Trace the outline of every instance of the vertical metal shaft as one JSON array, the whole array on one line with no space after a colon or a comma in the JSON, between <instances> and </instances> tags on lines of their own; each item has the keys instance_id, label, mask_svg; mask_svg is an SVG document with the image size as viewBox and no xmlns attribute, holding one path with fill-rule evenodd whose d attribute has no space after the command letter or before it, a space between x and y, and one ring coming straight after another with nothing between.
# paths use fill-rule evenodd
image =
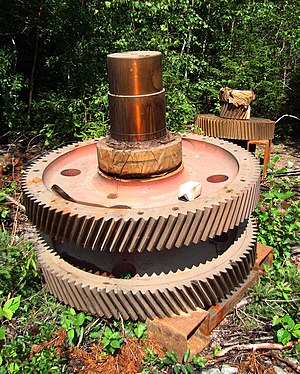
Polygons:
<instances>
[{"instance_id":1,"label":"vertical metal shaft","mask_svg":"<svg viewBox=\"0 0 300 374\"><path fill-rule=\"evenodd\" d=\"M108 62L109 92L109 108L111 135L114 139L122 141L146 141L160 138L166 134L165 103L165 91L162 86L162 58L160 52L150 51L136 51L110 54L107 58Z\"/></svg>"}]
</instances>

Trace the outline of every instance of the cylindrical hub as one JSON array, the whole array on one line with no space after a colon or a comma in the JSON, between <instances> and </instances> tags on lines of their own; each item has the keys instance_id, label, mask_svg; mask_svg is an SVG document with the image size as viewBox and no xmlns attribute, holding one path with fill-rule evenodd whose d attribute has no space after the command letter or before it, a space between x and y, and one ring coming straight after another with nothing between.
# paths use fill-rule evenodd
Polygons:
<instances>
[{"instance_id":1,"label":"cylindrical hub","mask_svg":"<svg viewBox=\"0 0 300 374\"><path fill-rule=\"evenodd\" d=\"M138 51L132 52L115 53L108 55L109 99L109 106L111 137L117 140L124 141L142 141L158 139L166 135L165 102L165 92L162 86L162 58L160 52L150 51Z\"/></svg>"}]
</instances>

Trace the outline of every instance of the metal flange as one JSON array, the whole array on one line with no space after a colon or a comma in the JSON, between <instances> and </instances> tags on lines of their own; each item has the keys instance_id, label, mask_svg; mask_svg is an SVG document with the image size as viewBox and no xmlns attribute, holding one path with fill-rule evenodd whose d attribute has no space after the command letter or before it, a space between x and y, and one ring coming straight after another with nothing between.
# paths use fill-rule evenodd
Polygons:
<instances>
[{"instance_id":1,"label":"metal flange","mask_svg":"<svg viewBox=\"0 0 300 374\"><path fill-rule=\"evenodd\" d=\"M225 252L210 261L180 270L157 274L139 276L135 276L131 279L119 279L106 277L91 273L78 268L63 260L56 252L51 245L51 239L46 242L41 236L37 241L36 246L38 258L50 292L63 302L81 310L100 316L137 320L153 319L157 317L171 316L200 308L208 308L228 296L247 279L255 262L256 252L256 227L251 219L247 224L242 224L238 229L235 241Z\"/></svg>"},{"instance_id":2,"label":"metal flange","mask_svg":"<svg viewBox=\"0 0 300 374\"><path fill-rule=\"evenodd\" d=\"M208 136L218 137L226 139L247 140L257 140L274 139L275 122L271 120L262 118L251 118L248 120L244 120L223 118L210 114L201 114L196 117L195 124L198 127Z\"/></svg>"},{"instance_id":3,"label":"metal flange","mask_svg":"<svg viewBox=\"0 0 300 374\"><path fill-rule=\"evenodd\" d=\"M259 199L260 168L256 159L245 150L228 142L192 134L188 134L182 137L184 167L176 173L161 179L123 181L116 178L105 178L97 173L96 140L74 144L51 152L34 163L29 169L23 179L24 200L28 217L38 229L59 241L72 243L76 245L102 251L137 252L178 248L203 241L221 234L238 225L250 216ZM199 181L202 185L202 195L194 201L178 201L178 186L190 180Z\"/></svg>"}]
</instances>

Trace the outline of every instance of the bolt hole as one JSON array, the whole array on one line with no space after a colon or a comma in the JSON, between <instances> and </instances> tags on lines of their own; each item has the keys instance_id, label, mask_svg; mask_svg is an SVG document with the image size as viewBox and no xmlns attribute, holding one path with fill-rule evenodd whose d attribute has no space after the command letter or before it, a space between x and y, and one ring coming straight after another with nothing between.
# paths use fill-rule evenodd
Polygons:
<instances>
[{"instance_id":1,"label":"bolt hole","mask_svg":"<svg viewBox=\"0 0 300 374\"><path fill-rule=\"evenodd\" d=\"M81 172L79 169L66 169L62 171L61 170L61 175L66 176L76 176L82 173Z\"/></svg>"},{"instance_id":2,"label":"bolt hole","mask_svg":"<svg viewBox=\"0 0 300 374\"><path fill-rule=\"evenodd\" d=\"M228 176L226 175L219 174L215 175L212 175L207 178L207 181L211 183L220 183L225 181L228 180Z\"/></svg>"},{"instance_id":3,"label":"bolt hole","mask_svg":"<svg viewBox=\"0 0 300 374\"><path fill-rule=\"evenodd\" d=\"M45 162L49 162L46 160L42 160L42 162L47 163Z\"/></svg>"},{"instance_id":4,"label":"bolt hole","mask_svg":"<svg viewBox=\"0 0 300 374\"><path fill-rule=\"evenodd\" d=\"M143 211L140 211L136 214L141 215L145 214L144 213Z\"/></svg>"},{"instance_id":5,"label":"bolt hole","mask_svg":"<svg viewBox=\"0 0 300 374\"><path fill-rule=\"evenodd\" d=\"M40 170L37 169L33 170L33 172L40 172L38 171Z\"/></svg>"},{"instance_id":6,"label":"bolt hole","mask_svg":"<svg viewBox=\"0 0 300 374\"><path fill-rule=\"evenodd\" d=\"M175 211L179 210L179 207L173 207L172 210Z\"/></svg>"},{"instance_id":7,"label":"bolt hole","mask_svg":"<svg viewBox=\"0 0 300 374\"><path fill-rule=\"evenodd\" d=\"M107 195L107 198L110 199L116 199L118 196L118 194L114 193L109 193L111 194Z\"/></svg>"},{"instance_id":8,"label":"bolt hole","mask_svg":"<svg viewBox=\"0 0 300 374\"><path fill-rule=\"evenodd\" d=\"M122 279L130 279L135 276L136 272L136 271L135 267L131 264L127 263L123 263L116 265L112 270L112 274L115 278Z\"/></svg>"}]
</instances>

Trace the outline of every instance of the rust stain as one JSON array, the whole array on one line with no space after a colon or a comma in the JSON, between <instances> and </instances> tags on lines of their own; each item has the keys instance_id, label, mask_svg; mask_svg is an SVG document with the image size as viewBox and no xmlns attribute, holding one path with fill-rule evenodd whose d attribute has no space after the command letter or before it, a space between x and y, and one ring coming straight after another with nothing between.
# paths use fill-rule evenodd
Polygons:
<instances>
[{"instance_id":1,"label":"rust stain","mask_svg":"<svg viewBox=\"0 0 300 374\"><path fill-rule=\"evenodd\" d=\"M36 177L31 180L27 181L27 185L30 185L34 183L39 183L43 181L39 178L37 177Z\"/></svg>"}]
</instances>

